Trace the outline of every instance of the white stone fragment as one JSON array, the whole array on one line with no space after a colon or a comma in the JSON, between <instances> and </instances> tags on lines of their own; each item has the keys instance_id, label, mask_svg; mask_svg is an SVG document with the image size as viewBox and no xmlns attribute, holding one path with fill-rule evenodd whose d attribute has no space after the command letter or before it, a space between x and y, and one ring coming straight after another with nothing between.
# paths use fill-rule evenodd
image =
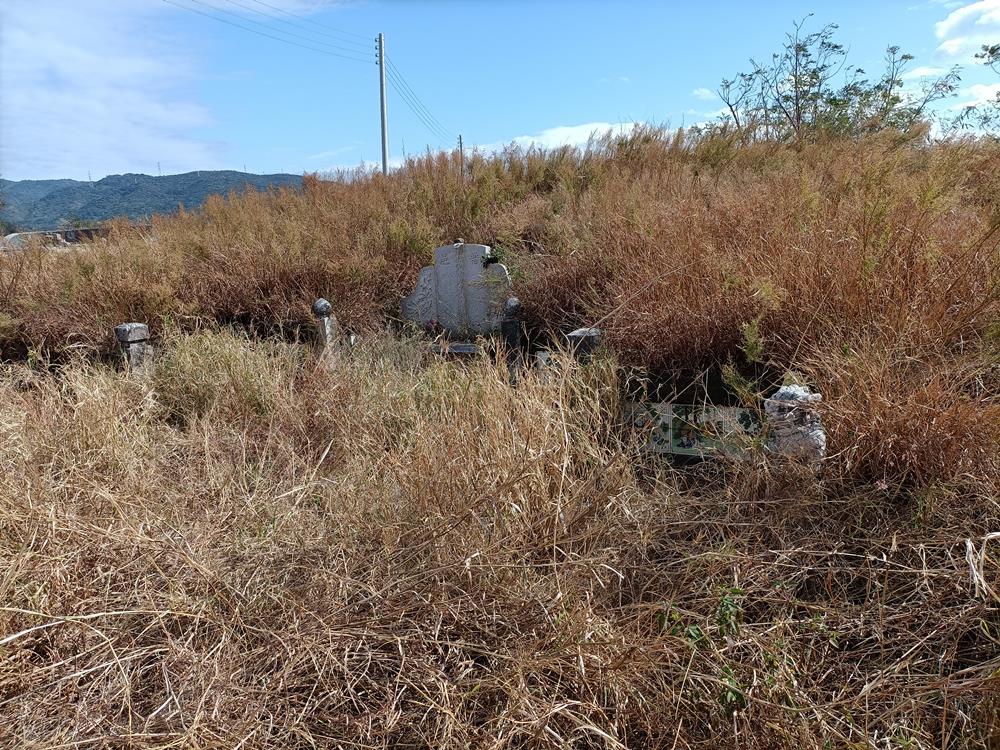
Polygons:
<instances>
[{"instance_id":1,"label":"white stone fragment","mask_svg":"<svg viewBox=\"0 0 1000 750\"><path fill-rule=\"evenodd\" d=\"M807 387L799 385L785 385L763 403L769 428L771 449L778 454L802 458L816 467L826 457L827 441L818 406L822 400L821 394L813 392Z\"/></svg>"}]
</instances>

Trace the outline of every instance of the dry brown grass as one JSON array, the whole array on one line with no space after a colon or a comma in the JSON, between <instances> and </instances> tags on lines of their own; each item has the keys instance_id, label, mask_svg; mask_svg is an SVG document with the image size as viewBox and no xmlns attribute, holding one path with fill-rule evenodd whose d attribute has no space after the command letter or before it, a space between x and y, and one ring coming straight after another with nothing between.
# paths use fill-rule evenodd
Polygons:
<instances>
[{"instance_id":1,"label":"dry brown grass","mask_svg":"<svg viewBox=\"0 0 1000 750\"><path fill-rule=\"evenodd\" d=\"M922 146L912 138L742 148L719 137L695 141L646 130L630 140L598 142L589 150L472 159L465 184L452 157L416 159L394 176L307 183L306 190L212 200L203 212L158 220L153 242L120 225L109 241L77 252L0 258L0 341L8 358L0 386L0 747L757 747L980 748L1000 743L995 671L1000 667L1000 574L995 551L1000 491L1000 322L997 147L969 142ZM721 370L739 391L762 391L791 369L823 390L831 454L820 477L763 460L676 471L643 457L616 423L626 372L669 387ZM600 320L615 356L510 383L505 368L487 360L462 366L425 357L418 341L380 333L433 246L460 236L495 245L512 267L535 334ZM330 297L342 321L366 333L359 351L325 368L296 339L313 297ZM106 362L111 326L132 318L151 322L161 354L150 379L127 378Z\"/></svg>"},{"instance_id":2,"label":"dry brown grass","mask_svg":"<svg viewBox=\"0 0 1000 750\"><path fill-rule=\"evenodd\" d=\"M494 245L519 276L519 291L534 323L541 328L604 320L613 342L628 362L657 369L700 365L738 353L744 325L757 319L771 354L787 362L806 346L839 347L861 336L943 347L975 337L996 318L1000 146L969 142L924 146L914 137L884 135L861 142L832 142L795 149L770 145L743 147L721 137L687 139L647 129L628 139L596 141L587 151L509 152L497 158L470 158L464 183L454 154L418 158L388 179L365 174L338 181L306 180L305 190L211 199L202 212L158 219L152 242L120 226L110 241L81 252L4 257L0 263L0 304L6 316L0 341L10 353L29 348L58 353L69 345L108 346L108 328L124 319L238 322L261 330L286 329L308 321L308 300L325 295L348 325L377 327L392 315L433 247L461 236Z\"/></svg>"},{"instance_id":3,"label":"dry brown grass","mask_svg":"<svg viewBox=\"0 0 1000 750\"><path fill-rule=\"evenodd\" d=\"M332 370L317 366L299 347L209 332L169 338L152 380L134 380L103 366L74 360L52 378L18 366L5 371L0 402L3 541L0 736L4 747L104 746L113 747L623 747L979 747L995 722L987 697L1000 658L994 542L981 542L998 521L996 502L928 491L919 504L897 505L875 490L851 492L788 467L734 466L682 476L645 461L616 434L616 369L607 361L509 384L505 368L487 361L464 367L422 358L416 343L378 338ZM983 582L970 581L983 544Z\"/></svg>"}]
</instances>

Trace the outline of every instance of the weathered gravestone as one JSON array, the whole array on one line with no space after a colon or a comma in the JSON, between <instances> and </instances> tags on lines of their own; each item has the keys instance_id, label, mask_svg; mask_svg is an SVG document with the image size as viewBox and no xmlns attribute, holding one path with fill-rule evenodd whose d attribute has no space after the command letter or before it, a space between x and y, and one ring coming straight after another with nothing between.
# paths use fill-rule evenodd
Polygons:
<instances>
[{"instance_id":1,"label":"weathered gravestone","mask_svg":"<svg viewBox=\"0 0 1000 750\"><path fill-rule=\"evenodd\" d=\"M775 452L804 459L816 467L826 456L827 441L819 410L822 395L800 385L785 385L763 402L768 421L770 436L770 446Z\"/></svg>"},{"instance_id":2,"label":"weathered gravestone","mask_svg":"<svg viewBox=\"0 0 1000 750\"><path fill-rule=\"evenodd\" d=\"M744 455L761 432L761 422L756 412L746 408L705 405L636 402L628 405L626 417L631 424L648 435L647 450L654 453L704 457L713 455L736 456Z\"/></svg>"},{"instance_id":3,"label":"weathered gravestone","mask_svg":"<svg viewBox=\"0 0 1000 750\"><path fill-rule=\"evenodd\" d=\"M586 327L577 329L566 335L570 349L580 360L587 360L596 350L600 344L603 336L601 329L594 327Z\"/></svg>"},{"instance_id":4,"label":"weathered gravestone","mask_svg":"<svg viewBox=\"0 0 1000 750\"><path fill-rule=\"evenodd\" d=\"M434 265L421 268L415 290L402 300L402 310L404 317L422 327L429 328L440 327L451 339L468 339L500 332L504 318L504 307L510 297L511 282L507 269L501 264L494 262L488 245L468 244L461 241L453 245L440 247L434 251Z\"/></svg>"},{"instance_id":5,"label":"weathered gravestone","mask_svg":"<svg viewBox=\"0 0 1000 750\"><path fill-rule=\"evenodd\" d=\"M822 397L805 386L782 386L764 402L764 423L756 410L738 407L646 402L637 402L627 405L626 418L630 424L648 435L646 449L652 453L697 456L720 455L738 457L747 455L755 443L778 455L802 459L817 469L826 454L826 436L818 409Z\"/></svg>"}]
</instances>

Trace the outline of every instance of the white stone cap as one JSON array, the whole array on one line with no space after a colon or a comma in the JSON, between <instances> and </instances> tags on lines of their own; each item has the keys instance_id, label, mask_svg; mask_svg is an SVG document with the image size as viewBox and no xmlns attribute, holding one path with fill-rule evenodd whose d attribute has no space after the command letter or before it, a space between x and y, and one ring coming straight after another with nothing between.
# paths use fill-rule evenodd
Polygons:
<instances>
[{"instance_id":1,"label":"white stone cap","mask_svg":"<svg viewBox=\"0 0 1000 750\"><path fill-rule=\"evenodd\" d=\"M143 323L132 322L134 323L127 323L116 326L115 333L117 340L122 344L132 343L142 341L147 341L149 338L149 329L147 325Z\"/></svg>"},{"instance_id":2,"label":"white stone cap","mask_svg":"<svg viewBox=\"0 0 1000 750\"><path fill-rule=\"evenodd\" d=\"M777 390L768 400L784 401L798 401L817 402L822 400L822 395L813 391L806 386L798 385L784 385Z\"/></svg>"}]
</instances>

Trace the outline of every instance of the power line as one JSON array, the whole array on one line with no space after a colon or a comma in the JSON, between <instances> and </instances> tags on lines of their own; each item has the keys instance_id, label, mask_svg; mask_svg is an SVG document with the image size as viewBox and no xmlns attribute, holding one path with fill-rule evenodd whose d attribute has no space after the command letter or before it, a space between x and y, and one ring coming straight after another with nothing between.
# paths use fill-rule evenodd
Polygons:
<instances>
[{"instance_id":1,"label":"power line","mask_svg":"<svg viewBox=\"0 0 1000 750\"><path fill-rule=\"evenodd\" d=\"M444 130L438 126L422 112L418 104L400 84L394 73L389 72L389 83L395 91L414 115L434 137L443 141L447 141L451 140L451 136Z\"/></svg>"},{"instance_id":2,"label":"power line","mask_svg":"<svg viewBox=\"0 0 1000 750\"><path fill-rule=\"evenodd\" d=\"M202 0L190 0L188 1L208 8L214 11L261 27L274 33L302 40L314 45L318 45L354 55L362 56L362 52L315 39L274 27L251 18L245 18L237 13L216 7Z\"/></svg>"},{"instance_id":3,"label":"power line","mask_svg":"<svg viewBox=\"0 0 1000 750\"><path fill-rule=\"evenodd\" d=\"M436 125L421 111L416 103L400 85L391 71L387 71L389 72L388 80L403 101L414 114L434 136L442 140L447 141L451 139L450 135L445 131Z\"/></svg>"},{"instance_id":4,"label":"power line","mask_svg":"<svg viewBox=\"0 0 1000 750\"><path fill-rule=\"evenodd\" d=\"M401 85L398 79L393 72L387 70L389 82L400 97L407 105L418 119L436 136L440 137L444 132L440 129L423 113L414 100Z\"/></svg>"},{"instance_id":5,"label":"power line","mask_svg":"<svg viewBox=\"0 0 1000 750\"><path fill-rule=\"evenodd\" d=\"M369 64L369 59L362 57L362 52L284 30L211 5L201 0L187 0L212 10L261 27L273 33L266 33L208 12L184 5L174 0L162 0L167 4L269 39L333 57ZM384 108L384 88L386 78L407 106L432 135L444 142L454 141L454 134L440 122L423 102L395 64L385 56L384 51L376 54L376 61L385 64L381 66L383 107L383 121L385 117ZM299 17L261 0L250 0L255 3L295 18ZM258 11L236 0L225 0L233 5L265 17L269 15ZM361 38L365 37L304 19L314 25ZM297 28L301 25L279 19L274 20ZM361 46L358 42L338 40L339 43ZM285 37L293 37L310 43L305 44L291 40ZM385 139L385 123L383 122L383 142ZM319 34L310 30L305 30L315 36ZM322 49L314 45L330 48ZM380 54L386 59L379 59ZM338 50L332 53L329 49Z\"/></svg>"},{"instance_id":6,"label":"power line","mask_svg":"<svg viewBox=\"0 0 1000 750\"><path fill-rule=\"evenodd\" d=\"M258 10L236 0L224 0L232 5L243 9L247 11L295 28L303 30L308 34L333 40L342 45L350 45L359 49L350 51L356 51L364 53L369 51L370 45L366 43L356 42L352 40L342 39L326 32L318 31L314 31L304 24L293 21L288 21L263 11Z\"/></svg>"},{"instance_id":7,"label":"power line","mask_svg":"<svg viewBox=\"0 0 1000 750\"><path fill-rule=\"evenodd\" d=\"M419 116L422 112L422 119L429 127L434 132L446 140L453 140L455 135L438 120L410 86L397 68L390 63L390 72L394 82L394 87L400 95Z\"/></svg>"},{"instance_id":8,"label":"power line","mask_svg":"<svg viewBox=\"0 0 1000 750\"><path fill-rule=\"evenodd\" d=\"M291 17L296 18L313 25L330 30L342 35L368 40L368 36L345 30L323 23L299 16L279 7L267 3L260 0L250 0L258 5L265 7Z\"/></svg>"},{"instance_id":9,"label":"power line","mask_svg":"<svg viewBox=\"0 0 1000 750\"><path fill-rule=\"evenodd\" d=\"M416 104L444 135L446 140L454 140L454 134L437 119L423 102L406 80L399 68L393 63L392 59L387 57L387 63L391 72L393 72L399 83L410 95Z\"/></svg>"},{"instance_id":10,"label":"power line","mask_svg":"<svg viewBox=\"0 0 1000 750\"><path fill-rule=\"evenodd\" d=\"M193 12L219 22L268 38L305 49L335 57L351 60L364 63L370 63L370 60L359 57L353 57L306 45L259 31L197 9L182 5L172 0L162 0L166 3L187 11Z\"/></svg>"}]
</instances>

